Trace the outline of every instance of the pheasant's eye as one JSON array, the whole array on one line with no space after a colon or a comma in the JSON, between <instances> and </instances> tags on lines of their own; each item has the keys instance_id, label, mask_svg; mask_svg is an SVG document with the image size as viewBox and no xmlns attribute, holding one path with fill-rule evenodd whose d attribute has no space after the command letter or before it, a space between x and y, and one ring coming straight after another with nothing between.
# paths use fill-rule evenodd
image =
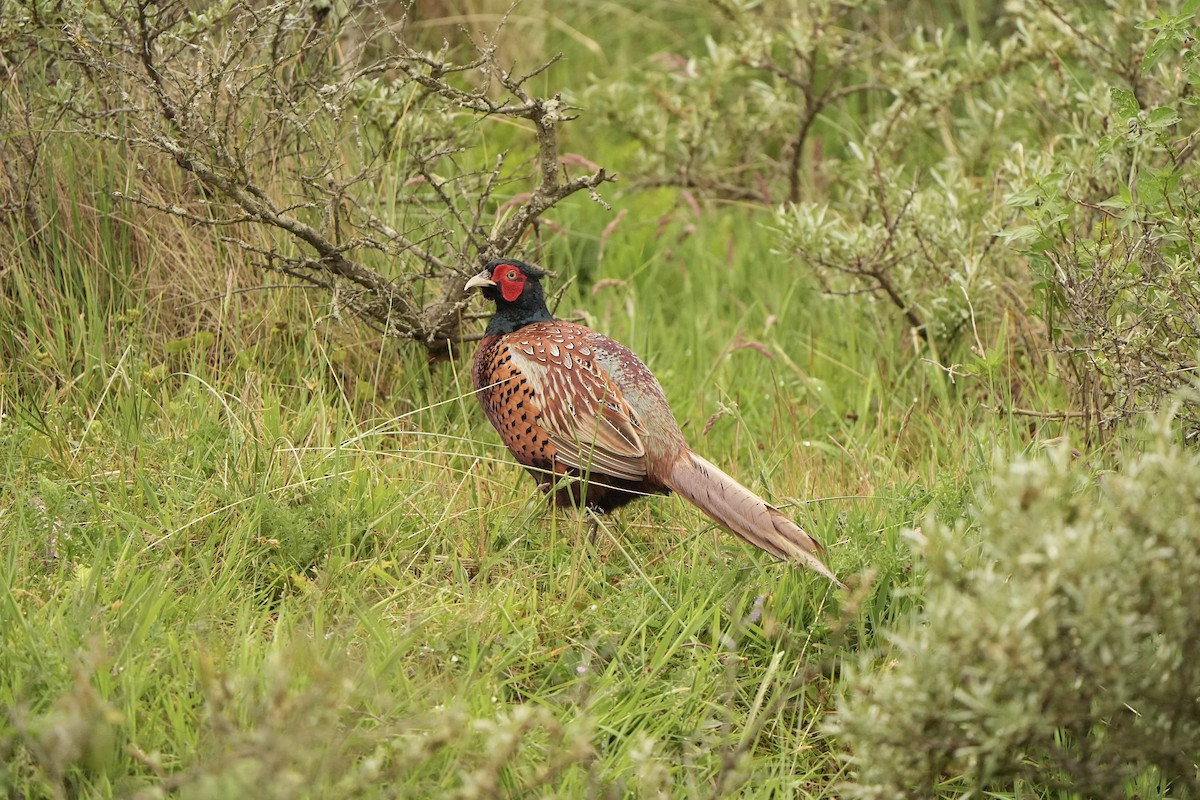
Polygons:
<instances>
[{"instance_id":1,"label":"pheasant's eye","mask_svg":"<svg viewBox=\"0 0 1200 800\"><path fill-rule=\"evenodd\" d=\"M505 274L505 279L509 281L516 281L518 278L518 273L515 269L511 269Z\"/></svg>"}]
</instances>

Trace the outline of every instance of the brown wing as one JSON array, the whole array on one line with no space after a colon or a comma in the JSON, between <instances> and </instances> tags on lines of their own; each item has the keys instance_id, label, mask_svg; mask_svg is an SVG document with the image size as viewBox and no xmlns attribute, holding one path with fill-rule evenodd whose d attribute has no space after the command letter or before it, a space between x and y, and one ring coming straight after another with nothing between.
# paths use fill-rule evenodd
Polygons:
<instances>
[{"instance_id":1,"label":"brown wing","mask_svg":"<svg viewBox=\"0 0 1200 800\"><path fill-rule=\"evenodd\" d=\"M519 370L534 392L540 411L538 422L555 448L555 460L569 467L628 480L640 480L647 475L645 444L646 430L631 409L613 380L595 361L593 349L567 325L551 323L535 323L510 334L505 342L514 367Z\"/></svg>"}]
</instances>

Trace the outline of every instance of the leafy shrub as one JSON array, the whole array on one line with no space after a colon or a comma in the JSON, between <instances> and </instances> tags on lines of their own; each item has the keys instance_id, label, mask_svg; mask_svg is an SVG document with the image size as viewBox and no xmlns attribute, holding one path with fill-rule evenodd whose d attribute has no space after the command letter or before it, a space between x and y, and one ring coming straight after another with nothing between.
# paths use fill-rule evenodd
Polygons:
<instances>
[{"instance_id":1,"label":"leafy shrub","mask_svg":"<svg viewBox=\"0 0 1200 800\"><path fill-rule=\"evenodd\" d=\"M1200 638L1196 633L1200 596L1193 583L1200 566L1200 457L1160 442L1147 454L1129 459L1123 470L1093 480L1071 465L1065 449L1000 470L973 520L952 525L931 521L922 544L928 566L926 606L897 627L885 663L866 663L849 681L839 725L853 752L858 785L848 792L859 797L930 797L947 775L961 776L949 787L957 797L1021 783L1040 789L1061 788L1097 797L1120 797L1133 785L1169 784L1174 794L1195 796L1199 790L1196 744L1200 739Z\"/></svg>"},{"instance_id":2,"label":"leafy shrub","mask_svg":"<svg viewBox=\"0 0 1200 800\"><path fill-rule=\"evenodd\" d=\"M773 211L782 256L813 272L823 289L833 295L865 295L897 310L910 328L944 342L969 327L972 298L1000 298L1013 279L1024 277L1022 260L996 246L995 234L1013 218L993 173L1014 139L1038 142L1054 136L1063 76L1044 69L1035 80L1053 85L1043 92L1029 92L1030 73L1049 59L1070 59L1079 44L1068 30L1040 19L1037 25L983 10L990 35L965 41L931 4L897 15L884 2L780 1L760 4L720 3L724 19L702 53L663 56L663 72L648 77L659 103L635 102L646 93L643 86L615 83L593 89L587 103L643 144L641 181L682 186L701 195L761 204ZM1004 303L978 303L984 311L999 310Z\"/></svg>"},{"instance_id":3,"label":"leafy shrub","mask_svg":"<svg viewBox=\"0 0 1200 800\"><path fill-rule=\"evenodd\" d=\"M832 295L863 296L943 348L980 325L1020 322L1031 359L1054 344L1077 409L1095 418L1122 416L1155 407L1195 370L1192 358L1200 343L1196 326L1194 145L1196 68L1189 32L1196 3L1173 12L1145 0L1105 4L983 3L966 20L939 14L939 4L918 4L901 12L878 0L859 2L777 0L768 3L715 3L722 23L700 52L660 54L661 71L647 76L655 101L647 102L645 84L613 82L592 88L587 102L642 145L639 182L681 186L700 195L760 204L773 211L781 255L807 270Z\"/></svg>"},{"instance_id":4,"label":"leafy shrub","mask_svg":"<svg viewBox=\"0 0 1200 800\"><path fill-rule=\"evenodd\" d=\"M1056 152L1047 150L1023 169L1025 186L1010 197L1010 204L1024 212L1027 224L1010 228L1004 237L1026 248L1042 300L1034 308L1043 317L1080 411L1102 426L1158 408L1194 378L1200 347L1200 282L1195 255L1200 231L1200 175L1195 164L1193 138L1200 121L1194 94L1200 83L1200 72L1189 31L1197 4L1189 3L1183 14L1159 14L1140 26L1142 37L1134 51L1137 72L1126 84L1093 87L1082 107L1092 109L1069 145ZM1184 397L1177 416L1193 436L1200 426L1200 409L1192 398ZM1093 36L1101 31L1092 23Z\"/></svg>"}]
</instances>

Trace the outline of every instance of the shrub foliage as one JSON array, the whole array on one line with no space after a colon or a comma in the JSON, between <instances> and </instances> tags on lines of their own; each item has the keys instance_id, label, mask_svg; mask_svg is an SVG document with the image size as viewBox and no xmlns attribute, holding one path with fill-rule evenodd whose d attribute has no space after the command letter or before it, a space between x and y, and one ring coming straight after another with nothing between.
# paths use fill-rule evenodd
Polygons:
<instances>
[{"instance_id":1,"label":"shrub foliage","mask_svg":"<svg viewBox=\"0 0 1200 800\"><path fill-rule=\"evenodd\" d=\"M665 54L645 81L612 82L591 89L587 97L619 129L642 145L635 181L684 187L696 194L771 208L781 255L806 268L826 293L871 301L934 346L935 358L956 356L963 340L983 359L987 334L1005 324L1021 331L1020 354L1064 379L1074 408L1060 410L1103 426L1158 407L1192 377L1200 339L1195 302L1196 186L1195 133L1200 127L1194 96L1199 76L1190 32L1198 3L1171 8L1143 0L1105 4L986 3L966 26L929 8L902 12L881 0L713 4L721 23L702 51ZM1194 430L1200 417L1189 404L1177 418ZM653 86L655 102L645 102L644 82Z\"/></svg>"},{"instance_id":2,"label":"shrub foliage","mask_svg":"<svg viewBox=\"0 0 1200 800\"><path fill-rule=\"evenodd\" d=\"M925 608L895 629L888 669L869 668L852 678L839 720L853 753L859 797L930 797L948 776L959 776L952 788L977 795L1019 782L1038 788L1062 788L1092 796L1121 797L1136 782L1160 782L1182 797L1198 795L1197 746L1200 736L1200 640L1195 627L1200 605L1193 579L1200 567L1200 456L1162 443L1095 484L1069 463L1069 450L1057 450L1048 457L1017 462L998 474L971 521L931 522L921 539L928 567Z\"/></svg>"}]
</instances>

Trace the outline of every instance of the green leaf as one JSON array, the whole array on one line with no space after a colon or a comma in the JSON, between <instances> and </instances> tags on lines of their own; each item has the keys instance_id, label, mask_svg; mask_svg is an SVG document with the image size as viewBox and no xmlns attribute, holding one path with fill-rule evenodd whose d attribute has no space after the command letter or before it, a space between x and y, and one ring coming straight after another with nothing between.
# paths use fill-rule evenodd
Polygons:
<instances>
[{"instance_id":1,"label":"green leaf","mask_svg":"<svg viewBox=\"0 0 1200 800\"><path fill-rule=\"evenodd\" d=\"M1160 107L1154 109L1150 114L1147 126L1154 129L1166 127L1178 123L1180 118L1176 110L1169 107Z\"/></svg>"},{"instance_id":2,"label":"green leaf","mask_svg":"<svg viewBox=\"0 0 1200 800\"><path fill-rule=\"evenodd\" d=\"M1154 206L1162 202L1164 195L1164 180L1155 170L1145 170L1139 176L1137 183L1139 201L1145 206Z\"/></svg>"},{"instance_id":3,"label":"green leaf","mask_svg":"<svg viewBox=\"0 0 1200 800\"><path fill-rule=\"evenodd\" d=\"M1031 242L1037 239L1041 236L1041 229L1035 225L1024 225L1000 231L997 235L1001 240L1011 244L1021 244Z\"/></svg>"},{"instance_id":4,"label":"green leaf","mask_svg":"<svg viewBox=\"0 0 1200 800\"><path fill-rule=\"evenodd\" d=\"M1028 207L1037 205L1042 198L1041 190L1034 188L1033 188L1010 194L1006 199L1006 204L1013 207Z\"/></svg>"},{"instance_id":5,"label":"green leaf","mask_svg":"<svg viewBox=\"0 0 1200 800\"><path fill-rule=\"evenodd\" d=\"M1111 90L1111 97L1116 113L1125 118L1132 117L1136 117L1140 111L1140 107L1133 93L1129 90L1113 87Z\"/></svg>"},{"instance_id":6,"label":"green leaf","mask_svg":"<svg viewBox=\"0 0 1200 800\"><path fill-rule=\"evenodd\" d=\"M1150 46L1143 57L1142 66L1143 71L1148 70L1156 64L1171 43L1174 37L1160 34Z\"/></svg>"},{"instance_id":7,"label":"green leaf","mask_svg":"<svg viewBox=\"0 0 1200 800\"><path fill-rule=\"evenodd\" d=\"M1135 27L1140 30L1157 30L1168 27L1174 18L1163 14L1158 17L1143 21L1136 24Z\"/></svg>"},{"instance_id":8,"label":"green leaf","mask_svg":"<svg viewBox=\"0 0 1200 800\"><path fill-rule=\"evenodd\" d=\"M1130 204L1129 198L1125 196L1113 196L1097 204L1102 208L1120 209L1122 210L1128 208ZM1124 191L1121 195L1125 195Z\"/></svg>"}]
</instances>

